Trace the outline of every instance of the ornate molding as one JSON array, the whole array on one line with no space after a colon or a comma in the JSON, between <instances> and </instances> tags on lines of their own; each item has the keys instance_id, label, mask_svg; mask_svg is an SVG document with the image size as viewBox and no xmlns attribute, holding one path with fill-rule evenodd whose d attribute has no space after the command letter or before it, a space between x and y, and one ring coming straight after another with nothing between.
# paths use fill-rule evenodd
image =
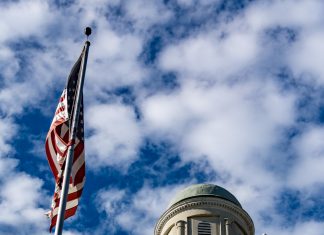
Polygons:
<instances>
[{"instance_id":1,"label":"ornate molding","mask_svg":"<svg viewBox=\"0 0 324 235\"><path fill-rule=\"evenodd\" d=\"M249 234L254 235L254 227L253 222L249 215L241 208L225 200L218 198L214 198L199 197L192 199L188 199L182 202L177 203L168 209L160 218L155 228L155 235L161 235L162 229L165 224L173 217L182 212L186 211L190 209L201 209L202 206L211 206L222 209L223 208L235 214L244 220L249 230Z\"/></svg>"}]
</instances>

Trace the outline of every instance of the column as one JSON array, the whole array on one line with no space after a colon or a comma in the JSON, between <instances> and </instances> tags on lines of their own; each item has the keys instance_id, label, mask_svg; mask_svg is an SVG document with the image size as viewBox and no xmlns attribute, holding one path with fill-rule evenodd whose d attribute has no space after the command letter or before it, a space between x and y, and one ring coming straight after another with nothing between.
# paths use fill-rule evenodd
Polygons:
<instances>
[{"instance_id":1,"label":"column","mask_svg":"<svg viewBox=\"0 0 324 235\"><path fill-rule=\"evenodd\" d=\"M177 235L185 235L185 221L181 220L176 222L176 227Z\"/></svg>"},{"instance_id":2,"label":"column","mask_svg":"<svg viewBox=\"0 0 324 235\"><path fill-rule=\"evenodd\" d=\"M223 219L225 220L225 235L229 235L229 227L230 223L228 218Z\"/></svg>"}]
</instances>

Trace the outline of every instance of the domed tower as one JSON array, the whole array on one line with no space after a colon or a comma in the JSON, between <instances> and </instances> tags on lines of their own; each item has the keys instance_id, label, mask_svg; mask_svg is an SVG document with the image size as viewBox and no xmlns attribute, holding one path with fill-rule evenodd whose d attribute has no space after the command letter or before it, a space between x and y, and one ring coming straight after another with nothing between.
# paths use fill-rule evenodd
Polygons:
<instances>
[{"instance_id":1,"label":"domed tower","mask_svg":"<svg viewBox=\"0 0 324 235\"><path fill-rule=\"evenodd\" d=\"M223 188L216 185L208 184L196 184L185 189L176 195L166 212L162 215L156 225L154 233L156 235L254 235L254 227L253 222L249 215L242 207L238 200L230 192Z\"/></svg>"}]
</instances>

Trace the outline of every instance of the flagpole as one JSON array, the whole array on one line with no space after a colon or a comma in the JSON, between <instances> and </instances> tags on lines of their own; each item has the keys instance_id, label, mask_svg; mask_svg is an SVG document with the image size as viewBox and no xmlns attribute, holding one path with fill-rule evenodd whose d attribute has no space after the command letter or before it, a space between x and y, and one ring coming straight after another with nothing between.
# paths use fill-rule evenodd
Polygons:
<instances>
[{"instance_id":1,"label":"flagpole","mask_svg":"<svg viewBox=\"0 0 324 235\"><path fill-rule=\"evenodd\" d=\"M75 145L74 141L76 137L77 127L80 111L80 106L85 75L88 55L89 45L90 47L90 42L87 40L85 43L85 49L81 65L81 72L79 76L79 81L76 93L76 97L75 101L74 108L70 138L70 145L69 145L66 159L63 179L58 214L55 231L55 235L62 235L66 205L68 192L70 180L72 166L74 151L74 145ZM91 28L87 27L85 30L85 34L87 35L87 39L91 32Z\"/></svg>"}]
</instances>

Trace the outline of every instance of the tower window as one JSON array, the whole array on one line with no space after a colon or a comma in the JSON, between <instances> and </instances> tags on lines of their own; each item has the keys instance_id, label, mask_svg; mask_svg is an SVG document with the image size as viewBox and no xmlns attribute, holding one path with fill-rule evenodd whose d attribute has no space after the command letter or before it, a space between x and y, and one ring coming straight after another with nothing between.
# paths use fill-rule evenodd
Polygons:
<instances>
[{"instance_id":1,"label":"tower window","mask_svg":"<svg viewBox=\"0 0 324 235\"><path fill-rule=\"evenodd\" d=\"M211 235L211 227L210 223L206 222L200 222L198 225L198 235Z\"/></svg>"}]
</instances>

